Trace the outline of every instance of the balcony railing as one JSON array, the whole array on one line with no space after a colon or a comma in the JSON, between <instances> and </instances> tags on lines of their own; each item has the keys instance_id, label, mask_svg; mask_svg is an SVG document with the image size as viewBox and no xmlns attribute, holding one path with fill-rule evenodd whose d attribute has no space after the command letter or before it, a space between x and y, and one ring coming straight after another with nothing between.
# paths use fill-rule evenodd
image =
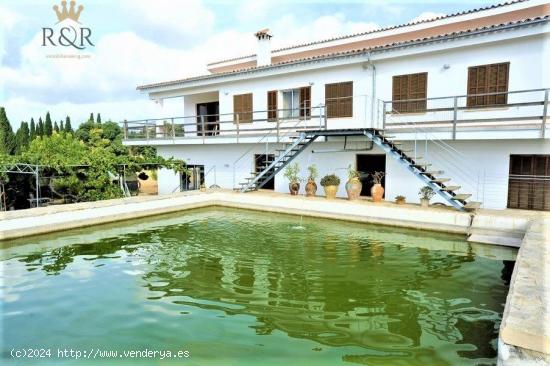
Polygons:
<instances>
[{"instance_id":1,"label":"balcony railing","mask_svg":"<svg viewBox=\"0 0 550 366\"><path fill-rule=\"evenodd\" d=\"M420 128L432 131L447 131L452 133L452 139L456 138L457 132L487 129L527 129L540 131L540 137L545 137L547 127L549 88L527 90L464 95L445 97L439 97L382 102L382 128L394 131L408 132Z\"/></svg>"},{"instance_id":2,"label":"balcony railing","mask_svg":"<svg viewBox=\"0 0 550 366\"><path fill-rule=\"evenodd\" d=\"M326 128L326 122L325 108L321 105L316 107L255 111L243 113L231 113L189 116L139 120L122 122L124 133L124 138L128 140L165 140L188 139L216 139L229 138L237 140L267 135L279 138L297 130Z\"/></svg>"}]
</instances>

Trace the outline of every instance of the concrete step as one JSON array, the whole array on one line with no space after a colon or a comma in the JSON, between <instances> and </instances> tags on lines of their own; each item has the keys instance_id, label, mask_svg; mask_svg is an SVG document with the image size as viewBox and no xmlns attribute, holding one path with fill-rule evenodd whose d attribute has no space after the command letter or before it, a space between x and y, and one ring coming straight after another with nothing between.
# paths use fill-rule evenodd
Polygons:
<instances>
[{"instance_id":1,"label":"concrete step","mask_svg":"<svg viewBox=\"0 0 550 366\"><path fill-rule=\"evenodd\" d=\"M435 183L443 183L447 182L451 180L450 178L438 178L430 180Z\"/></svg>"},{"instance_id":2,"label":"concrete step","mask_svg":"<svg viewBox=\"0 0 550 366\"><path fill-rule=\"evenodd\" d=\"M481 202L473 201L469 201L464 207L466 210L471 211L478 209L481 207Z\"/></svg>"},{"instance_id":3,"label":"concrete step","mask_svg":"<svg viewBox=\"0 0 550 366\"><path fill-rule=\"evenodd\" d=\"M470 196L471 198L471 194L457 194L451 198L454 200L465 200L469 198Z\"/></svg>"},{"instance_id":4,"label":"concrete step","mask_svg":"<svg viewBox=\"0 0 550 366\"><path fill-rule=\"evenodd\" d=\"M433 171L429 171L421 172L421 174L426 175L439 175L444 174L444 171L440 170L435 170Z\"/></svg>"},{"instance_id":5,"label":"concrete step","mask_svg":"<svg viewBox=\"0 0 550 366\"><path fill-rule=\"evenodd\" d=\"M442 191L452 192L457 190L461 188L461 186L446 186L445 188L441 188Z\"/></svg>"}]
</instances>

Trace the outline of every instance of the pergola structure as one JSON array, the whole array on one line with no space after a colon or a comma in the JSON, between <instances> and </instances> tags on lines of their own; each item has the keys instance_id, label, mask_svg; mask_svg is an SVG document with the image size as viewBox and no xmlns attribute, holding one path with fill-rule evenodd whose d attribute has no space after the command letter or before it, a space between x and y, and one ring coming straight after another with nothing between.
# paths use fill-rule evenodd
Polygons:
<instances>
[{"instance_id":1,"label":"pergola structure","mask_svg":"<svg viewBox=\"0 0 550 366\"><path fill-rule=\"evenodd\" d=\"M39 183L40 175L40 165L29 164L23 163L15 163L11 164L0 164L0 173L11 174L30 174L35 176L36 188L36 196L35 196L37 207L39 206L40 198L40 187ZM6 208L5 195L4 184L0 179L0 211L5 211L7 207Z\"/></svg>"}]
</instances>

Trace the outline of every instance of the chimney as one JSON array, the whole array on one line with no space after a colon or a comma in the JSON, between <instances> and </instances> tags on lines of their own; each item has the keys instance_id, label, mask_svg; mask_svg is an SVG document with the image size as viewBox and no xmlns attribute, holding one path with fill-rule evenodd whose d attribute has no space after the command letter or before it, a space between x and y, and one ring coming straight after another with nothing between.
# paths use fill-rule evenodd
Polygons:
<instances>
[{"instance_id":1,"label":"chimney","mask_svg":"<svg viewBox=\"0 0 550 366\"><path fill-rule=\"evenodd\" d=\"M269 31L269 29L263 29L255 33L257 40L257 66L266 66L271 64L271 49L270 40L272 36Z\"/></svg>"}]
</instances>

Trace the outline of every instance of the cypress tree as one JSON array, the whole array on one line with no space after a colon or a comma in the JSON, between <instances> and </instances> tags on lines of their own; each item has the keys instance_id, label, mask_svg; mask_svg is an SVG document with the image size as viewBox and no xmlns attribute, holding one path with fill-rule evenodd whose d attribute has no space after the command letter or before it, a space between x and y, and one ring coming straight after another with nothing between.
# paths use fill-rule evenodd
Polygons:
<instances>
[{"instance_id":1,"label":"cypress tree","mask_svg":"<svg viewBox=\"0 0 550 366\"><path fill-rule=\"evenodd\" d=\"M65 132L69 133L73 133L74 132L71 125L71 121L69 116L66 117L65 128Z\"/></svg>"},{"instance_id":2,"label":"cypress tree","mask_svg":"<svg viewBox=\"0 0 550 366\"><path fill-rule=\"evenodd\" d=\"M65 132L65 130L64 121L62 120L60 120L59 129L60 132Z\"/></svg>"},{"instance_id":3,"label":"cypress tree","mask_svg":"<svg viewBox=\"0 0 550 366\"><path fill-rule=\"evenodd\" d=\"M30 132L29 141L31 141L35 138L36 134L36 128L35 123L33 118L31 118L30 127Z\"/></svg>"},{"instance_id":4,"label":"cypress tree","mask_svg":"<svg viewBox=\"0 0 550 366\"><path fill-rule=\"evenodd\" d=\"M52 121L51 120L50 114L51 113L47 112L44 127L43 134L47 136L51 136L53 131Z\"/></svg>"},{"instance_id":5,"label":"cypress tree","mask_svg":"<svg viewBox=\"0 0 550 366\"><path fill-rule=\"evenodd\" d=\"M53 130L57 133L59 133L60 130L58 124L56 120L54 123L54 125Z\"/></svg>"},{"instance_id":6,"label":"cypress tree","mask_svg":"<svg viewBox=\"0 0 550 366\"><path fill-rule=\"evenodd\" d=\"M30 135L30 131L27 122L21 122L21 124L15 135L15 139L16 145L15 152L16 154L20 154L22 152L28 147L29 143Z\"/></svg>"},{"instance_id":7,"label":"cypress tree","mask_svg":"<svg viewBox=\"0 0 550 366\"><path fill-rule=\"evenodd\" d=\"M4 107L0 107L0 153L13 154L15 150L15 136L12 128L7 117Z\"/></svg>"},{"instance_id":8,"label":"cypress tree","mask_svg":"<svg viewBox=\"0 0 550 366\"><path fill-rule=\"evenodd\" d=\"M97 114L97 118L96 120L97 124L101 124L101 118L100 113Z\"/></svg>"},{"instance_id":9,"label":"cypress tree","mask_svg":"<svg viewBox=\"0 0 550 366\"><path fill-rule=\"evenodd\" d=\"M94 118L93 113L91 113L88 121L93 123L94 122Z\"/></svg>"},{"instance_id":10,"label":"cypress tree","mask_svg":"<svg viewBox=\"0 0 550 366\"><path fill-rule=\"evenodd\" d=\"M36 136L43 136L44 134L44 124L40 116L39 119L36 129Z\"/></svg>"}]
</instances>

